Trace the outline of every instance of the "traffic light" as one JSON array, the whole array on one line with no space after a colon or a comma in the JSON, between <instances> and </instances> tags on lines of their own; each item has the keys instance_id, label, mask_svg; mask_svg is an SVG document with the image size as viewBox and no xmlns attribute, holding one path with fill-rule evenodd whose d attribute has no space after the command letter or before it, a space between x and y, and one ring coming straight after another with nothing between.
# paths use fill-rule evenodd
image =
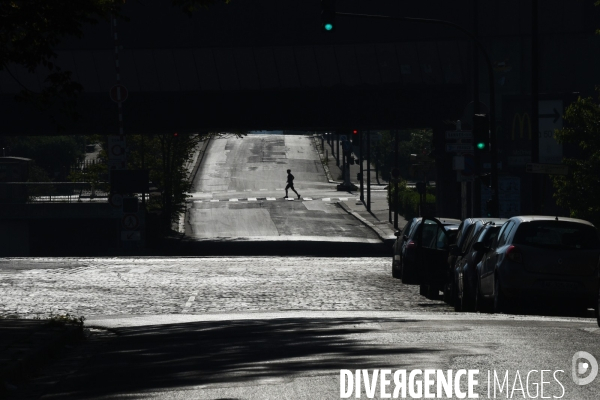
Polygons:
<instances>
[{"instance_id":1,"label":"traffic light","mask_svg":"<svg viewBox=\"0 0 600 400\"><path fill-rule=\"evenodd\" d=\"M353 146L360 146L360 136L358 130L354 129L352 132L351 139Z\"/></svg>"},{"instance_id":2,"label":"traffic light","mask_svg":"<svg viewBox=\"0 0 600 400\"><path fill-rule=\"evenodd\" d=\"M491 188L491 174L489 173L481 175L480 174L479 178L482 184L487 187L490 188Z\"/></svg>"},{"instance_id":3,"label":"traffic light","mask_svg":"<svg viewBox=\"0 0 600 400\"><path fill-rule=\"evenodd\" d=\"M498 215L498 207L496 202L493 199L489 199L486 201L487 217L497 217Z\"/></svg>"},{"instance_id":4,"label":"traffic light","mask_svg":"<svg viewBox=\"0 0 600 400\"><path fill-rule=\"evenodd\" d=\"M326 32L330 32L334 31L335 27L335 22L334 24L335 16L335 0L321 0L321 13L322 27L322 31Z\"/></svg>"},{"instance_id":5,"label":"traffic light","mask_svg":"<svg viewBox=\"0 0 600 400\"><path fill-rule=\"evenodd\" d=\"M490 152L489 139L489 116L485 114L475 114L473 117L473 142L475 151L480 152Z\"/></svg>"}]
</instances>

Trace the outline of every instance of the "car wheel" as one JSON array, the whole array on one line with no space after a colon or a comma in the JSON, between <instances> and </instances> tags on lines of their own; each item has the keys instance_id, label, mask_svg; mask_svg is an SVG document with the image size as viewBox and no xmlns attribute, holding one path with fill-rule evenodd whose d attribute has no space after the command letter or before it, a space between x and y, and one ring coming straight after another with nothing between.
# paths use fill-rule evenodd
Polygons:
<instances>
[{"instance_id":1,"label":"car wheel","mask_svg":"<svg viewBox=\"0 0 600 400\"><path fill-rule=\"evenodd\" d=\"M508 313L512 312L509 300L504 293L498 277L495 277L495 283L494 298L493 309L494 313Z\"/></svg>"},{"instance_id":2,"label":"car wheel","mask_svg":"<svg viewBox=\"0 0 600 400\"><path fill-rule=\"evenodd\" d=\"M481 291L479 283L477 283L476 286L475 290L474 311L477 312L488 312L489 308L486 302L481 293Z\"/></svg>"},{"instance_id":3,"label":"car wheel","mask_svg":"<svg viewBox=\"0 0 600 400\"><path fill-rule=\"evenodd\" d=\"M462 296L459 296L459 292L458 285L459 284L455 283L453 289L453 303L455 312L459 312L463 311L463 301Z\"/></svg>"},{"instance_id":4,"label":"car wheel","mask_svg":"<svg viewBox=\"0 0 600 400\"><path fill-rule=\"evenodd\" d=\"M406 266L404 265L404 261L401 261L400 270L400 274L402 282L402 283L407 284L416 284L418 281L411 275L409 271L410 269L407 270Z\"/></svg>"},{"instance_id":5,"label":"car wheel","mask_svg":"<svg viewBox=\"0 0 600 400\"><path fill-rule=\"evenodd\" d=\"M449 305L452 305L452 283L449 283L445 285L443 293L443 301Z\"/></svg>"},{"instance_id":6,"label":"car wheel","mask_svg":"<svg viewBox=\"0 0 600 400\"><path fill-rule=\"evenodd\" d=\"M395 260L393 260L392 263L392 277L398 279L402 278L401 277L401 273L398 269L398 265L399 263Z\"/></svg>"},{"instance_id":7,"label":"car wheel","mask_svg":"<svg viewBox=\"0 0 600 400\"><path fill-rule=\"evenodd\" d=\"M462 311L465 312L474 311L474 297L471 293L472 290L470 290L468 285L463 284L463 291L461 300L462 306Z\"/></svg>"}]
</instances>

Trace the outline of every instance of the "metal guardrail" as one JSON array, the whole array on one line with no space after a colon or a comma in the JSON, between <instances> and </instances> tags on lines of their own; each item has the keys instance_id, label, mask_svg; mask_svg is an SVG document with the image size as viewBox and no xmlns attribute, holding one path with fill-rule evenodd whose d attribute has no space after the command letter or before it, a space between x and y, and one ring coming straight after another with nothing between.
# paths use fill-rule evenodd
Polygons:
<instances>
[{"instance_id":1,"label":"metal guardrail","mask_svg":"<svg viewBox=\"0 0 600 400\"><path fill-rule=\"evenodd\" d=\"M96 184L85 182L0 182L0 203L6 204L15 203L64 202L70 203L73 202L80 202L84 200L91 201L98 201L102 202L108 200L108 183L104 182Z\"/></svg>"}]
</instances>

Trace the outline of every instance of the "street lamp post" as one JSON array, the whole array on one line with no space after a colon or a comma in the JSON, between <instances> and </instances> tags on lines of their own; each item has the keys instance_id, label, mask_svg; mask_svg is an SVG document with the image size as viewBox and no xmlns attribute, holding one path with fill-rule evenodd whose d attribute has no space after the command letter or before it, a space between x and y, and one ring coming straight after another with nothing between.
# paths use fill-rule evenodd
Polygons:
<instances>
[{"instance_id":1,"label":"street lamp post","mask_svg":"<svg viewBox=\"0 0 600 400\"><path fill-rule=\"evenodd\" d=\"M498 153L496 131L495 104L495 96L493 67L489 55L481 42L470 32L464 28L452 22L443 20L405 17L399 17L379 15L359 14L352 13L336 12L335 16L345 17L392 20L401 21L427 23L450 26L461 31L472 39L476 43L484 57L487 65L490 90L490 136L491 158L491 179L492 199L495 204L499 205L498 190L498 167L497 163ZM493 217L498 217L499 207L495 208Z\"/></svg>"}]
</instances>

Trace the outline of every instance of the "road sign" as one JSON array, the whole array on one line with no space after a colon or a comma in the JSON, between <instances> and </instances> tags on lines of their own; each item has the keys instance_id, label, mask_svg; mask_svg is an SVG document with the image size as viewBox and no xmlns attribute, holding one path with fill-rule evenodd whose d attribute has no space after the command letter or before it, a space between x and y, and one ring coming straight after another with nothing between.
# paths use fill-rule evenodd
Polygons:
<instances>
[{"instance_id":1,"label":"road sign","mask_svg":"<svg viewBox=\"0 0 600 400\"><path fill-rule=\"evenodd\" d=\"M552 100L548 101L539 101L539 157L538 162L546 164L557 164L561 162L563 157L563 145L557 141L554 134L555 130L563 128L563 121L561 117L563 110L563 104L562 100Z\"/></svg>"},{"instance_id":2,"label":"road sign","mask_svg":"<svg viewBox=\"0 0 600 400\"><path fill-rule=\"evenodd\" d=\"M132 230L136 229L139 225L139 220L136 214L125 214L122 219L122 225L124 228L128 230Z\"/></svg>"},{"instance_id":3,"label":"road sign","mask_svg":"<svg viewBox=\"0 0 600 400\"><path fill-rule=\"evenodd\" d=\"M110 205L116 208L121 208L123 203L123 199L122 195L117 193L114 193L110 195L109 200Z\"/></svg>"},{"instance_id":4,"label":"road sign","mask_svg":"<svg viewBox=\"0 0 600 400\"><path fill-rule=\"evenodd\" d=\"M461 171L464 170L465 166L465 160L464 156L460 155L462 156L454 156L453 159L453 170Z\"/></svg>"},{"instance_id":5,"label":"road sign","mask_svg":"<svg viewBox=\"0 0 600 400\"><path fill-rule=\"evenodd\" d=\"M473 182L475 178L474 177L473 175L465 175L461 172L463 171L457 171L457 182Z\"/></svg>"},{"instance_id":6,"label":"road sign","mask_svg":"<svg viewBox=\"0 0 600 400\"><path fill-rule=\"evenodd\" d=\"M118 103L120 102L124 102L128 97L128 91L125 87L125 86L118 84L119 85L114 85L110 90L110 96L112 100Z\"/></svg>"},{"instance_id":7,"label":"road sign","mask_svg":"<svg viewBox=\"0 0 600 400\"><path fill-rule=\"evenodd\" d=\"M454 139L458 140L465 139L472 139L473 137L472 132L470 131L446 131L445 134L446 139Z\"/></svg>"},{"instance_id":8,"label":"road sign","mask_svg":"<svg viewBox=\"0 0 600 400\"><path fill-rule=\"evenodd\" d=\"M528 163L526 166L526 172L531 173L536 173L556 175L568 175L568 166L561 164L546 164Z\"/></svg>"},{"instance_id":9,"label":"road sign","mask_svg":"<svg viewBox=\"0 0 600 400\"><path fill-rule=\"evenodd\" d=\"M470 144L446 144L446 152L473 152L473 146Z\"/></svg>"},{"instance_id":10,"label":"road sign","mask_svg":"<svg viewBox=\"0 0 600 400\"><path fill-rule=\"evenodd\" d=\"M121 240L124 241L140 241L141 239L141 235L140 231L122 231L121 234Z\"/></svg>"}]
</instances>

